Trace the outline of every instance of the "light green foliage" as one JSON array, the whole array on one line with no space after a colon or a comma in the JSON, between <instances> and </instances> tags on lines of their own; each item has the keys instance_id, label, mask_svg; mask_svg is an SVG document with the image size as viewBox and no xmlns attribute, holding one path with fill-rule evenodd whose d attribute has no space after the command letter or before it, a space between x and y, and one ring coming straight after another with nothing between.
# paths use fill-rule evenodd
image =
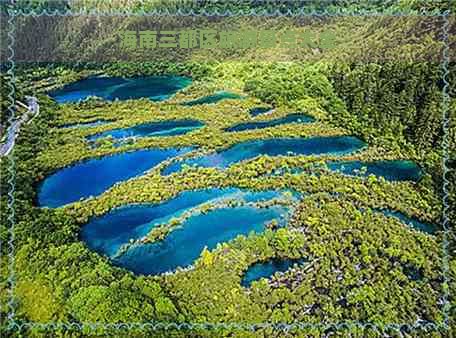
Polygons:
<instances>
[{"instance_id":1,"label":"light green foliage","mask_svg":"<svg viewBox=\"0 0 456 338\"><path fill-rule=\"evenodd\" d=\"M133 292L123 291L115 287L94 286L80 288L69 300L70 314L80 321L85 322L116 323L114 322L139 322L144 321L153 317L154 309L152 305L145 303L145 300ZM157 303L157 312L163 311L163 301L160 297Z\"/></svg>"},{"instance_id":2,"label":"light green foliage","mask_svg":"<svg viewBox=\"0 0 456 338\"><path fill-rule=\"evenodd\" d=\"M397 220L372 211L381 208L393 209L424 221L440 224L441 198L432 178L441 172L428 170L424 179L416 184L409 182L390 182L374 177L348 177L322 169L314 176L312 165L339 158L334 155L261 157L234 165L224 171L211 168L187 168L166 178L155 171L119 184L97 197L54 210L35 208L36 184L54 170L90 157L150 147L199 145L204 150L220 149L239 142L261 138L279 137L347 135L354 132L370 141L370 147L356 154L339 157L344 160L366 160L412 158L418 161L436 165L441 163L440 135L428 133L437 128L438 93L437 70L431 65L366 65L337 69L332 65L231 63L226 65L197 66L176 66L175 73L217 74L212 78L198 80L167 102L156 103L145 100L110 102L93 100L79 104L58 106L40 96L42 112L35 122L22 130L17 146L15 254L17 314L21 319L45 322L52 320L119 323L128 321L229 322L259 323L264 322L331 322L354 320L382 325L391 322L440 321L443 317L439 301L441 294L442 231L433 236L420 232ZM211 250L205 249L194 265L196 269L163 276L135 276L131 272L115 267L106 259L88 249L78 238L79 229L91 216L104 214L115 207L130 203L160 203L186 190L233 186L257 190L292 189L305 194L286 228L238 237ZM206 127L185 135L163 138L140 139L134 143L115 148L107 143L91 150L85 140L86 136L110 129L128 127L144 122L189 117L206 122ZM317 118L316 122L304 125L293 124L272 128L225 134L222 129L238 123L250 121L248 109L272 102L276 108L270 116L255 118L259 120L282 117L291 112L303 111ZM306 258L307 263L284 274L254 282L249 289L241 287L240 280L250 265L273 257ZM243 100L226 100L214 105L186 107L179 104L226 88L244 95L243 88L253 95ZM101 118L111 120L111 124L86 130L78 129L64 131L55 127L67 123L94 121ZM144 74L136 66L120 65L104 70L118 74ZM283 167L304 169L302 174L267 175ZM67 71L55 85L70 81L84 72ZM395 91L396 81L388 78L389 72L393 78L407 79L409 87ZM150 66L146 73L165 72L171 68L164 64ZM455 263L450 258L450 291L454 290ZM2 292L6 287L7 268L2 266ZM268 336L281 333L262 328L258 333ZM309 329L303 337L322 334L318 329ZM36 70L34 82L39 82L45 71ZM215 333L201 330L200 336L212 337ZM5 197L2 195L1 212L5 214ZM359 335L376 337L368 329ZM373 99L366 103L363 99L367 92ZM7 231L2 228L2 240L7 239ZM2 177L2 190L7 189L6 180ZM432 112L428 120L424 119L425 111ZM449 200L454 204L454 186ZM423 99L416 105L411 97ZM395 117L396 129L388 113ZM454 253L454 243L450 242L450 251ZM423 86L424 78L432 84ZM8 162L2 162L2 173ZM35 290L40 300L33 299ZM451 310L454 315L454 297Z\"/></svg>"},{"instance_id":3,"label":"light green foliage","mask_svg":"<svg viewBox=\"0 0 456 338\"><path fill-rule=\"evenodd\" d=\"M331 84L322 72L318 71L314 64L290 63L274 63L260 69L252 74L252 76L246 80L244 90L250 93L264 101L276 105L281 105L286 104L292 101L315 99L320 104L318 105L328 111L339 110L342 106L342 102L335 95Z\"/></svg>"}]
</instances>

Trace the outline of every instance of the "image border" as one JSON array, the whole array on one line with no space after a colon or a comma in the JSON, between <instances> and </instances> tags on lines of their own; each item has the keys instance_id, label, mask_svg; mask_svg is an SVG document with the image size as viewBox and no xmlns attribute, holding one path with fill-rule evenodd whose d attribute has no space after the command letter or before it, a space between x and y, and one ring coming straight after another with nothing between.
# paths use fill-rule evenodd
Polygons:
<instances>
[{"instance_id":1,"label":"image border","mask_svg":"<svg viewBox=\"0 0 456 338\"><path fill-rule=\"evenodd\" d=\"M117 12L79 11L43 11L39 13L8 9L7 13L8 21L7 37L8 41L7 52L7 73L9 77L7 84L10 89L7 98L9 102L8 111L10 115L8 121L12 122L15 117L15 65L14 56L15 28L14 19L19 16L140 16L186 16L190 15L201 16L335 16L436 16L444 18L442 29L444 42L443 59L440 64L443 73L442 106L443 129L442 150L443 183L442 188L443 195L442 200L443 207L442 212L443 241L442 246L443 255L442 264L443 281L441 285L442 293L441 299L443 318L443 322L412 323L391 323L379 325L373 323L353 321L332 323L307 323L303 322L291 323L184 323L160 322L122 323L99 323L57 322L40 323L36 322L16 322L14 291L15 287L15 249L14 244L15 210L14 201L16 165L14 156L15 150L14 146L7 158L9 162L7 172L8 177L7 208L8 237L6 244L8 251L8 300L7 329L12 330L20 330L24 328L56 329L60 328L81 330L86 328L94 330L99 328L119 330L147 329L160 330L175 329L179 330L206 329L228 329L253 330L270 328L288 331L294 329L347 329L356 328L377 330L381 332L388 329L397 330L419 329L430 330L448 330L450 305L449 300L449 252L448 248L449 226L449 183L448 176L449 170L447 164L449 157L449 85L448 81L449 49L449 10L442 13L434 14L381 13L369 11L363 11L350 13L326 12L296 13L291 12L257 13L254 9L246 13L233 13L229 11L222 13L215 11L211 13L203 10L197 13L192 11L184 12L179 9L175 13L155 11L151 12L138 12L132 13L124 11Z\"/></svg>"}]
</instances>

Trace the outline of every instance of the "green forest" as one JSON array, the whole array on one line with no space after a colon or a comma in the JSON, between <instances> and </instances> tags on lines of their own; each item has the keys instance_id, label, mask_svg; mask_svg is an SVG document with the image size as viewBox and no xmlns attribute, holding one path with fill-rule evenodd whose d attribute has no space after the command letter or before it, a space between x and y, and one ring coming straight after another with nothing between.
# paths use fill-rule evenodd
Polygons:
<instances>
[{"instance_id":1,"label":"green forest","mask_svg":"<svg viewBox=\"0 0 456 338\"><path fill-rule=\"evenodd\" d=\"M146 17L113 17L95 34L90 22L74 17L49 17L41 21L37 17L18 15L15 19L16 58L26 57L28 47L43 61L53 52L61 61L82 54L83 62L8 62L9 25L1 28L1 127L3 144L8 130L24 113L16 105L32 95L39 101L39 115L22 124L10 154L1 158L0 336L9 337L84 337L88 336L155 337L447 337L456 336L456 64L453 60L454 34L447 36L449 62L415 61L414 56L444 50L442 32L423 28L419 15L396 21L386 16L369 16L361 23L355 18L315 18L301 21L290 18L274 21L283 29L291 27L333 30L341 39L334 51L302 59L298 53L256 51L197 51L177 61L163 61L160 50L118 56L118 42L113 38L119 28L140 27ZM254 192L289 190L301 197L293 201L290 191L268 201L225 200L202 203L179 216L164 220L140 237L127 239L116 254L121 255L138 246L156 245L178 236L196 218L216 214L218 210L251 206L269 212L283 206L292 206L285 227L275 217L262 232L247 232L202 250L191 266L160 274L140 274L114 263L111 256L92 250L80 234L87 223L130 205L163 205L188 192L211 189L242 189ZM154 11L208 13L227 11L238 13L251 11L274 12L378 13L437 14L454 10L454 3L445 1L236 1L114 1L80 0L50 1L26 0L1 3L2 21L14 13L80 11L150 13ZM57 207L44 207L39 203L44 180L86 161L154 149L191 149L95 193ZM58 102L57 94L89 78L130 79L188 77L192 82L164 99L107 99L93 94L78 102ZM184 162L270 139L316 139L333 137L355 137L365 144L355 152L260 154L222 167L189 165ZM365 174L366 167L352 176L330 169L329 162L412 161L422 172L418 180L390 180L380 175ZM132 137L120 142L113 133L142 125L191 120L202 124L189 132L153 137ZM273 259L303 259L305 263L244 286L242 280L253 265ZM251 124L266 124L299 113L310 120L249 129ZM390 61L361 62L364 51L360 41L370 48L370 58L379 58L389 43ZM389 210L434 228L430 233L380 211ZM259 20L239 17L229 22L244 28L265 27ZM87 32L86 49L80 47L68 34L76 31ZM230 93L230 97L207 105L194 100ZM412 34L396 46L393 41L404 32L419 32L419 39ZM179 19L164 16L159 23L178 26ZM182 162L181 170L164 175L167 166ZM252 110L263 107L267 113L253 117ZM450 14L448 32L454 32L454 21ZM231 132L229 128L247 125L246 130ZM342 58L349 49L352 60ZM111 136L95 138L105 132ZM219 24L208 20L207 26Z\"/></svg>"}]
</instances>

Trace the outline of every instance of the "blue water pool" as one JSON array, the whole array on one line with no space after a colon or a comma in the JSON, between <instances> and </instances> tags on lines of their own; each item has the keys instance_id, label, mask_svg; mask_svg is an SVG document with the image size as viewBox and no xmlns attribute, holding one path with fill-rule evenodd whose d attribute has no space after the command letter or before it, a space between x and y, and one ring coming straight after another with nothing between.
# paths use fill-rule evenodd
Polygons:
<instances>
[{"instance_id":1,"label":"blue water pool","mask_svg":"<svg viewBox=\"0 0 456 338\"><path fill-rule=\"evenodd\" d=\"M233 195L240 191L234 188L220 189L209 189L183 192L176 197L160 204L146 204L132 205L115 209L103 216L94 218L86 225L82 227L81 235L83 240L93 249L98 252L111 256L115 254L122 244L128 243L129 239L138 239L144 236L153 228L154 224L165 222L172 217L176 217L186 210L205 202L226 196Z\"/></svg>"},{"instance_id":2,"label":"blue water pool","mask_svg":"<svg viewBox=\"0 0 456 338\"><path fill-rule=\"evenodd\" d=\"M336 161L326 163L331 170L336 170L348 175L368 175L372 174L377 176L381 176L390 181L404 181L408 180L413 181L418 181L422 175L422 171L418 165L415 162L406 160L394 160L390 161L378 161L372 162L350 161ZM366 172L362 173L360 171L364 167Z\"/></svg>"},{"instance_id":3,"label":"blue water pool","mask_svg":"<svg viewBox=\"0 0 456 338\"><path fill-rule=\"evenodd\" d=\"M192 106L202 104L213 104L225 99L240 99L244 98L241 95L229 92L224 91L220 91L212 95L204 97L190 101L183 103L183 105L190 106Z\"/></svg>"},{"instance_id":4,"label":"blue water pool","mask_svg":"<svg viewBox=\"0 0 456 338\"><path fill-rule=\"evenodd\" d=\"M245 287L249 287L253 281L261 280L259 279L264 278L270 279L276 272L284 272L288 270L296 264L301 265L305 263L305 259L288 259L274 258L265 262L259 262L254 264L250 266L244 275L241 281L241 285Z\"/></svg>"},{"instance_id":5,"label":"blue water pool","mask_svg":"<svg viewBox=\"0 0 456 338\"><path fill-rule=\"evenodd\" d=\"M205 214L195 215L187 219L180 228L173 231L166 236L164 240L150 244L145 244L132 246L122 255L113 257L122 245L128 243L130 239L139 239L146 235L155 225L166 222L191 208L206 202L224 198L243 199L250 202L269 199L280 196L281 192L270 191L258 192L233 188L219 189L218 188L184 192L172 199L157 205L134 205L116 209L105 215L94 219L82 227L81 238L90 248L100 253L110 256L115 264L124 267L141 274L157 274L192 264L206 245L210 249L214 249L217 243L228 241L240 234L246 235L251 231L262 232L266 223L276 218L281 226L285 224L285 217L289 211L287 207L281 206L275 206L268 208L257 208L246 206L213 210Z\"/></svg>"},{"instance_id":6,"label":"blue water pool","mask_svg":"<svg viewBox=\"0 0 456 338\"><path fill-rule=\"evenodd\" d=\"M127 128L110 130L94 135L87 137L88 140L94 140L110 136L115 139L121 139L131 137L171 136L182 135L204 126L204 124L196 120L170 120L166 121L146 123Z\"/></svg>"},{"instance_id":7,"label":"blue water pool","mask_svg":"<svg viewBox=\"0 0 456 338\"><path fill-rule=\"evenodd\" d=\"M133 177L139 175L163 161L169 158L183 154L191 150L190 148L177 149L169 148L167 149L156 149L140 150L132 152L121 153L81 162L69 167L60 170L46 178L39 187L38 196L38 202L40 206L51 207L59 207L66 204L78 201L82 198L99 195L116 183Z\"/></svg>"},{"instance_id":8,"label":"blue water pool","mask_svg":"<svg viewBox=\"0 0 456 338\"><path fill-rule=\"evenodd\" d=\"M161 172L166 175L179 171L183 165L194 165L204 167L209 167L226 168L232 164L243 160L253 158L259 155L266 155L273 156L293 154L315 155L327 153L336 154L345 154L353 152L364 147L365 143L355 137L349 136L337 136L333 137L288 138L277 138L251 141L240 143L219 152L205 156L187 159L182 161L174 162Z\"/></svg>"},{"instance_id":9,"label":"blue water pool","mask_svg":"<svg viewBox=\"0 0 456 338\"><path fill-rule=\"evenodd\" d=\"M228 132L234 132L247 130L267 128L290 123L306 123L313 122L314 118L310 116L302 114L290 114L286 116L281 118L265 121L260 121L244 123L239 124L223 129Z\"/></svg>"},{"instance_id":10,"label":"blue water pool","mask_svg":"<svg viewBox=\"0 0 456 338\"><path fill-rule=\"evenodd\" d=\"M101 97L107 100L113 100L117 99L122 100L144 98L148 98L154 101L160 101L165 100L172 96L179 90L187 86L191 83L191 79L186 77L172 76L152 76L148 77L127 78L115 77L90 77L67 85L60 89L48 93L59 103L77 102L91 96Z\"/></svg>"}]
</instances>

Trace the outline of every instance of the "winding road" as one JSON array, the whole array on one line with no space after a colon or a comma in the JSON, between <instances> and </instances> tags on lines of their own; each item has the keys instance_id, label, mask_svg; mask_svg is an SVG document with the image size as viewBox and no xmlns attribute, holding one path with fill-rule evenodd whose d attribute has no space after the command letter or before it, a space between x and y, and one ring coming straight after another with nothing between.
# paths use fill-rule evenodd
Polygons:
<instances>
[{"instance_id":1,"label":"winding road","mask_svg":"<svg viewBox=\"0 0 456 338\"><path fill-rule=\"evenodd\" d=\"M8 129L6 142L0 146L0 156L6 156L10 153L13 148L17 136L20 130L21 125L25 122L30 123L33 118L39 114L39 105L36 97L30 96L26 96L28 106L27 107L28 111L22 115L22 117L18 120L14 121Z\"/></svg>"}]
</instances>

